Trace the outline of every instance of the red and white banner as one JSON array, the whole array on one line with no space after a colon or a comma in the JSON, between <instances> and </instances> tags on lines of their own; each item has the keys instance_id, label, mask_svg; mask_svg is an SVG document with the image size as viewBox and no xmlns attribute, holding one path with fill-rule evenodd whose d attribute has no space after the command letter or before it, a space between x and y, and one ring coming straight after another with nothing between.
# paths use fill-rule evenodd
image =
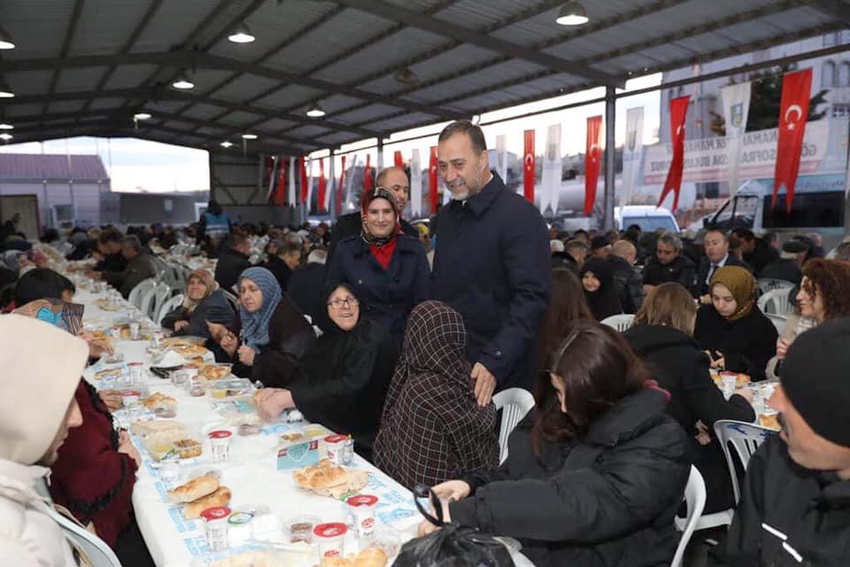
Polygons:
<instances>
[{"instance_id":1,"label":"red and white banner","mask_svg":"<svg viewBox=\"0 0 850 567\"><path fill-rule=\"evenodd\" d=\"M274 201L277 206L283 206L285 203L285 191L288 160L281 155L278 160L279 163L278 168L278 176L275 191L275 197Z\"/></svg>"},{"instance_id":2,"label":"red and white banner","mask_svg":"<svg viewBox=\"0 0 850 567\"><path fill-rule=\"evenodd\" d=\"M602 122L602 116L596 116L587 118L586 145L585 170L585 192L584 213L587 217L593 212L596 196L602 153L600 145L600 138Z\"/></svg>"},{"instance_id":3,"label":"red and white banner","mask_svg":"<svg viewBox=\"0 0 850 567\"><path fill-rule=\"evenodd\" d=\"M324 157L319 160L319 170L318 193L318 210L320 213L324 211L326 207L325 203L327 187L326 186L326 181L324 163Z\"/></svg>"},{"instance_id":4,"label":"red and white banner","mask_svg":"<svg viewBox=\"0 0 850 567\"><path fill-rule=\"evenodd\" d=\"M524 130L523 179L524 196L529 202L534 203L535 169L536 169L535 160L535 130Z\"/></svg>"},{"instance_id":5,"label":"red and white banner","mask_svg":"<svg viewBox=\"0 0 850 567\"><path fill-rule=\"evenodd\" d=\"M403 169L404 167L404 162L401 151L395 151L394 154L394 165L395 167Z\"/></svg>"},{"instance_id":6,"label":"red and white banner","mask_svg":"<svg viewBox=\"0 0 850 567\"><path fill-rule=\"evenodd\" d=\"M342 205L343 195L345 190L346 160L346 154L341 157L341 171L338 185L336 191L336 215L342 215Z\"/></svg>"},{"instance_id":7,"label":"red and white banner","mask_svg":"<svg viewBox=\"0 0 850 567\"><path fill-rule=\"evenodd\" d=\"M371 155L367 154L365 167L364 170L364 181L363 188L364 192L369 192L372 188L372 179L370 162L371 160Z\"/></svg>"},{"instance_id":8,"label":"red and white banner","mask_svg":"<svg viewBox=\"0 0 850 567\"><path fill-rule=\"evenodd\" d=\"M438 174L438 166L437 147L433 145L430 149L429 176L429 199L431 211L432 214L437 212L437 206Z\"/></svg>"},{"instance_id":9,"label":"red and white banner","mask_svg":"<svg viewBox=\"0 0 850 567\"><path fill-rule=\"evenodd\" d=\"M689 103L690 96L679 97L670 100L670 122L673 151L673 156L664 186L657 206L661 206L668 194L672 191L674 195L674 201L671 209L672 213L677 209L681 187L684 163L684 146L686 130L685 122Z\"/></svg>"},{"instance_id":10,"label":"red and white banner","mask_svg":"<svg viewBox=\"0 0 850 567\"><path fill-rule=\"evenodd\" d=\"M287 205L293 207L297 205L296 178L296 174L297 162L295 157L289 157L288 178Z\"/></svg>"},{"instance_id":11,"label":"red and white banner","mask_svg":"<svg viewBox=\"0 0 850 567\"><path fill-rule=\"evenodd\" d=\"M305 159L303 155L298 158L298 164L300 180L300 203L307 203L308 197L308 178L306 168Z\"/></svg>"},{"instance_id":12,"label":"red and white banner","mask_svg":"<svg viewBox=\"0 0 850 567\"><path fill-rule=\"evenodd\" d=\"M786 210L790 212L792 204L795 186L799 171L802 146L809 109L812 75L811 68L784 74L780 108L776 163L775 168L772 207L775 207L779 189L783 184L786 188Z\"/></svg>"}]
</instances>

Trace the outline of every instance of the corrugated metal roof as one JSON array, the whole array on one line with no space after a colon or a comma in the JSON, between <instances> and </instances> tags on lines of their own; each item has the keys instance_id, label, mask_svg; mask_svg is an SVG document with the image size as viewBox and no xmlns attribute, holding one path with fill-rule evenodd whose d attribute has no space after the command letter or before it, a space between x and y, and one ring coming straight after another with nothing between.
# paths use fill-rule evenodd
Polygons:
<instances>
[{"instance_id":1,"label":"corrugated metal roof","mask_svg":"<svg viewBox=\"0 0 850 567\"><path fill-rule=\"evenodd\" d=\"M251 150L281 152L386 135L396 129L426 125L549 96L583 86L606 83L594 70L609 74L608 83L622 83L627 77L733 54L744 46L762 46L847 28L824 4L791 0L615 0L585 2L591 22L580 28L563 28L553 21L561 2L557 0L345 0L335 2L247 0L85 0L78 21L72 22L76 0L1 0L0 23L16 40L19 48L2 54L0 72L17 94L3 105L5 117L18 118L24 126L15 129L15 142L69 134L82 124L110 135L120 133L217 149L220 140L247 129L264 133ZM228 42L225 37L244 19L258 40L243 46ZM168 84L179 71L190 71L196 88L177 93ZM323 119L307 119L304 111L316 101L328 112ZM417 84L401 84L395 74L408 66L418 77ZM132 114L144 109L155 117L133 129ZM66 38L70 39L66 59L59 58ZM106 79L102 92L92 92Z\"/></svg>"},{"instance_id":2,"label":"corrugated metal roof","mask_svg":"<svg viewBox=\"0 0 850 567\"><path fill-rule=\"evenodd\" d=\"M27 154L0 153L0 180L61 180L70 179L76 181L107 181L109 177L99 156L93 155Z\"/></svg>"}]
</instances>

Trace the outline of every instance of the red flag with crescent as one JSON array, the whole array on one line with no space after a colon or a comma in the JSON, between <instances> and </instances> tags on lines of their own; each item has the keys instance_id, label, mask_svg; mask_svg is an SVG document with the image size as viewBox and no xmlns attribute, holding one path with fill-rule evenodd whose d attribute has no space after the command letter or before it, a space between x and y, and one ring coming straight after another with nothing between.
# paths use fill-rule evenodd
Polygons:
<instances>
[{"instance_id":1,"label":"red flag with crescent","mask_svg":"<svg viewBox=\"0 0 850 567\"><path fill-rule=\"evenodd\" d=\"M401 151L395 151L394 154L394 163L395 167L403 169L404 167L404 162Z\"/></svg>"},{"instance_id":2,"label":"red flag with crescent","mask_svg":"<svg viewBox=\"0 0 850 567\"><path fill-rule=\"evenodd\" d=\"M346 170L345 166L346 164L346 154L341 157L341 171L339 181L336 192L336 213L339 214L341 213L341 209L343 196L345 190L345 186L344 186Z\"/></svg>"},{"instance_id":3,"label":"red flag with crescent","mask_svg":"<svg viewBox=\"0 0 850 567\"><path fill-rule=\"evenodd\" d=\"M585 191L584 214L587 216L592 213L596 197L598 179L601 163L600 135L602 123L602 116L596 116L587 118L586 148L585 167Z\"/></svg>"},{"instance_id":4,"label":"red flag with crescent","mask_svg":"<svg viewBox=\"0 0 850 567\"><path fill-rule=\"evenodd\" d=\"M524 130L524 137L523 175L523 181L524 195L527 200L532 203L534 202L535 172L536 170L535 157L535 130Z\"/></svg>"},{"instance_id":5,"label":"red flag with crescent","mask_svg":"<svg viewBox=\"0 0 850 567\"><path fill-rule=\"evenodd\" d=\"M372 189L372 179L370 161L371 161L371 157L368 153L366 157L366 162L364 172L364 182L363 189L365 193Z\"/></svg>"},{"instance_id":6,"label":"red flag with crescent","mask_svg":"<svg viewBox=\"0 0 850 567\"><path fill-rule=\"evenodd\" d=\"M298 157L298 170L300 178L300 203L306 203L308 198L308 180L304 156Z\"/></svg>"},{"instance_id":7,"label":"red flag with crescent","mask_svg":"<svg viewBox=\"0 0 850 567\"><path fill-rule=\"evenodd\" d=\"M323 212L326 194L327 187L326 186L326 182L324 164L324 157L319 160L319 169L320 175L318 183L318 208L319 212Z\"/></svg>"},{"instance_id":8,"label":"red flag with crescent","mask_svg":"<svg viewBox=\"0 0 850 567\"><path fill-rule=\"evenodd\" d=\"M809 109L812 77L812 69L808 68L803 70L784 74L780 107L776 163L775 168L772 207L775 207L779 189L783 184L786 188L786 210L790 213L800 163L802 146Z\"/></svg>"},{"instance_id":9,"label":"red flag with crescent","mask_svg":"<svg viewBox=\"0 0 850 567\"><path fill-rule=\"evenodd\" d=\"M438 164L437 151L437 147L433 145L430 149L429 176L428 174L429 184L429 200L432 214L437 212L437 201L438 179L437 175L438 171L437 164Z\"/></svg>"},{"instance_id":10,"label":"red flag with crescent","mask_svg":"<svg viewBox=\"0 0 850 567\"><path fill-rule=\"evenodd\" d=\"M682 180L684 161L684 145L686 130L685 122L689 103L690 95L670 100L670 123L673 154L669 171L657 206L661 206L668 194L672 191L674 195L673 211L677 210Z\"/></svg>"},{"instance_id":11,"label":"red flag with crescent","mask_svg":"<svg viewBox=\"0 0 850 567\"><path fill-rule=\"evenodd\" d=\"M278 178L275 190L275 204L282 207L285 203L285 191L287 175L288 158L281 156L279 157Z\"/></svg>"}]
</instances>

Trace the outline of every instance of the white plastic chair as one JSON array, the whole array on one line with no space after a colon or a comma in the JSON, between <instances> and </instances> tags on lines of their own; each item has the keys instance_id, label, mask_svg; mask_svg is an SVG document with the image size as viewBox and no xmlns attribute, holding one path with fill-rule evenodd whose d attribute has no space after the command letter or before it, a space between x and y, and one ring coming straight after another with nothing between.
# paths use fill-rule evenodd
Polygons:
<instances>
[{"instance_id":1,"label":"white plastic chair","mask_svg":"<svg viewBox=\"0 0 850 567\"><path fill-rule=\"evenodd\" d=\"M161 306L155 319L155 322L160 326L162 325L162 321L167 314L182 304L184 298L184 294L178 294L173 297L165 301Z\"/></svg>"},{"instance_id":2,"label":"white plastic chair","mask_svg":"<svg viewBox=\"0 0 850 567\"><path fill-rule=\"evenodd\" d=\"M534 398L531 393L524 389L520 388L511 388L498 393L493 396L493 402L497 410L502 410L499 438L500 452L500 464L504 462L508 456L508 439L511 433L516 426L535 405Z\"/></svg>"},{"instance_id":3,"label":"white plastic chair","mask_svg":"<svg viewBox=\"0 0 850 567\"><path fill-rule=\"evenodd\" d=\"M685 551L694 531L696 530L705 505L707 496L705 484L702 475L692 464L689 477L685 490L684 499L687 509L687 517L684 519L682 527L678 525L678 517L677 520L677 528L683 532L678 545L672 562L670 567L681 567Z\"/></svg>"},{"instance_id":4,"label":"white plastic chair","mask_svg":"<svg viewBox=\"0 0 850 567\"><path fill-rule=\"evenodd\" d=\"M714 423L715 434L722 447L730 474L736 506L740 499L740 490L738 482L738 476L729 446L733 447L745 472L750 459L761 444L771 436L777 434L774 430L757 425L733 420L720 420Z\"/></svg>"},{"instance_id":5,"label":"white plastic chair","mask_svg":"<svg viewBox=\"0 0 850 567\"><path fill-rule=\"evenodd\" d=\"M789 313L794 309L789 298L789 289L774 289L761 296L758 300L758 306L763 313L770 314L785 315Z\"/></svg>"},{"instance_id":6,"label":"white plastic chair","mask_svg":"<svg viewBox=\"0 0 850 567\"><path fill-rule=\"evenodd\" d=\"M146 288L140 294L138 309L144 315L149 317L153 307L158 284L154 283Z\"/></svg>"},{"instance_id":7,"label":"white plastic chair","mask_svg":"<svg viewBox=\"0 0 850 567\"><path fill-rule=\"evenodd\" d=\"M143 311L146 315L152 319L155 319L158 314L161 307L170 296L172 292L172 288L164 282L160 282L155 289L153 303L150 307L150 311Z\"/></svg>"},{"instance_id":8,"label":"white plastic chair","mask_svg":"<svg viewBox=\"0 0 850 567\"><path fill-rule=\"evenodd\" d=\"M771 320L777 331L777 333L781 334L786 323L786 316L772 313L765 313L766 317Z\"/></svg>"},{"instance_id":9,"label":"white plastic chair","mask_svg":"<svg viewBox=\"0 0 850 567\"><path fill-rule=\"evenodd\" d=\"M633 326L634 319L634 315L630 314L619 314L610 316L602 320L601 323L613 328L621 333L626 331Z\"/></svg>"},{"instance_id":10,"label":"white plastic chair","mask_svg":"<svg viewBox=\"0 0 850 567\"><path fill-rule=\"evenodd\" d=\"M759 278L757 281L757 286L761 294L764 294L774 290L789 290L794 287L794 283L785 280L773 278Z\"/></svg>"},{"instance_id":11,"label":"white plastic chair","mask_svg":"<svg viewBox=\"0 0 850 567\"><path fill-rule=\"evenodd\" d=\"M128 298L128 302L139 309L141 305L141 298L145 292L152 289L157 285L153 278L148 278L143 280L132 289Z\"/></svg>"},{"instance_id":12,"label":"white plastic chair","mask_svg":"<svg viewBox=\"0 0 850 567\"><path fill-rule=\"evenodd\" d=\"M66 537L82 550L95 567L121 567L121 563L111 548L97 536L58 512L49 505L44 504L38 508L43 511L61 527Z\"/></svg>"}]
</instances>

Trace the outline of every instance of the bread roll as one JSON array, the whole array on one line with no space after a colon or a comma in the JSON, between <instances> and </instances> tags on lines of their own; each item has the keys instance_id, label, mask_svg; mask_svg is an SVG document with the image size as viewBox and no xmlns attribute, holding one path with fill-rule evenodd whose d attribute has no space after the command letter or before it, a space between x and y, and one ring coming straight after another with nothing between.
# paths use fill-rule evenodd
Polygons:
<instances>
[{"instance_id":1,"label":"bread roll","mask_svg":"<svg viewBox=\"0 0 850 567\"><path fill-rule=\"evenodd\" d=\"M169 500L175 504L192 502L215 492L221 486L218 480L215 476L209 475L205 475L196 478L168 492Z\"/></svg>"},{"instance_id":2,"label":"bread roll","mask_svg":"<svg viewBox=\"0 0 850 567\"><path fill-rule=\"evenodd\" d=\"M382 550L375 547L369 547L358 554L353 563L353 567L384 567L387 565L388 559L387 555Z\"/></svg>"},{"instance_id":3,"label":"bread roll","mask_svg":"<svg viewBox=\"0 0 850 567\"><path fill-rule=\"evenodd\" d=\"M230 501L231 493L228 487L220 486L217 490L186 505L184 509L184 517L188 520L193 520L199 518L201 513L205 510L210 508L226 506Z\"/></svg>"}]
</instances>

